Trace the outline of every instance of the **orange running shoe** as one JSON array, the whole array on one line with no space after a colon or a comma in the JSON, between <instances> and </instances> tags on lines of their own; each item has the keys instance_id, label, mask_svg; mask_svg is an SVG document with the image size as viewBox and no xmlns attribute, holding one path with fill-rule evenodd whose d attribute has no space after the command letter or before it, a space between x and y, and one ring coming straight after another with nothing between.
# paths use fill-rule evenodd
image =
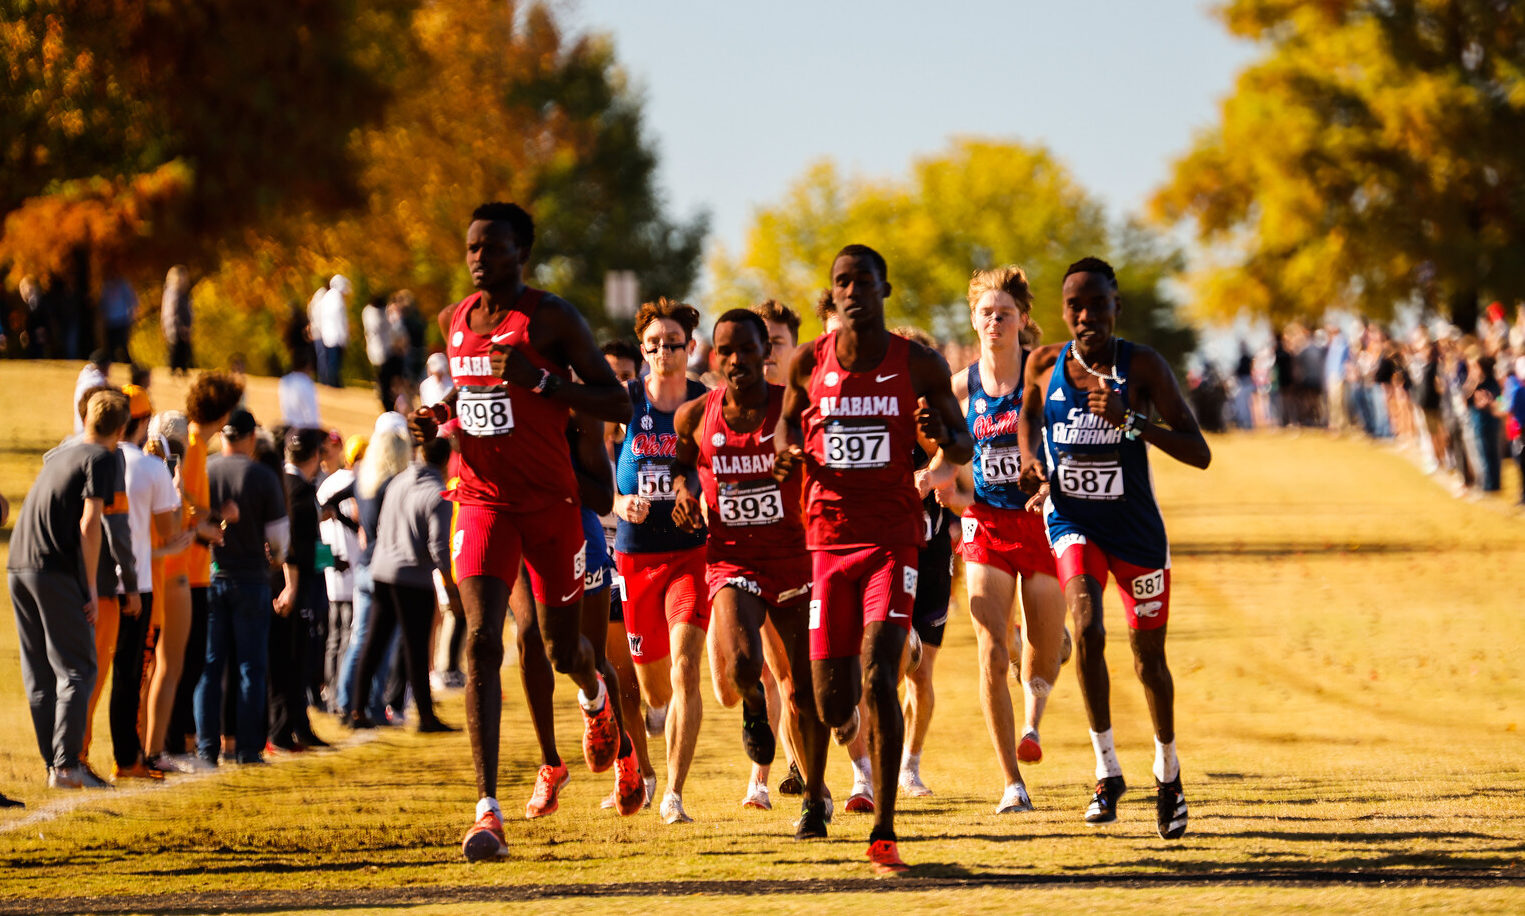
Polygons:
<instances>
[{"instance_id":1,"label":"orange running shoe","mask_svg":"<svg viewBox=\"0 0 1525 916\"><path fill-rule=\"evenodd\" d=\"M871 843L867 851L867 857L873 865L875 873L881 875L894 875L903 873L908 871L910 867L899 857L896 840L879 840Z\"/></svg>"},{"instance_id":2,"label":"orange running shoe","mask_svg":"<svg viewBox=\"0 0 1525 916\"><path fill-rule=\"evenodd\" d=\"M462 844L462 851L466 859L471 862L483 861L508 856L508 848L505 840L501 818L496 812L489 810L481 815L465 835Z\"/></svg>"},{"instance_id":3,"label":"orange running shoe","mask_svg":"<svg viewBox=\"0 0 1525 916\"><path fill-rule=\"evenodd\" d=\"M149 766L141 760L132 766L124 768L113 764L113 780L131 779L156 780L164 779L163 771Z\"/></svg>"},{"instance_id":4,"label":"orange running shoe","mask_svg":"<svg viewBox=\"0 0 1525 916\"><path fill-rule=\"evenodd\" d=\"M1043 753L1037 732L1029 730L1023 734L1019 743L1017 754L1019 761L1023 763L1034 764L1040 763L1043 757Z\"/></svg>"},{"instance_id":5,"label":"orange running shoe","mask_svg":"<svg viewBox=\"0 0 1525 916\"><path fill-rule=\"evenodd\" d=\"M599 773L606 771L613 765L618 754L620 730L612 712L613 696L604 688L604 705L598 713L590 714L584 709L585 730L583 737L583 749L587 765L592 772ZM602 686L603 680L600 674L599 681Z\"/></svg>"},{"instance_id":6,"label":"orange running shoe","mask_svg":"<svg viewBox=\"0 0 1525 916\"><path fill-rule=\"evenodd\" d=\"M532 797L526 805L525 813L526 819L534 819L552 814L559 809L559 792L570 780L568 768L563 764L554 766L547 764L539 768Z\"/></svg>"},{"instance_id":7,"label":"orange running shoe","mask_svg":"<svg viewBox=\"0 0 1525 916\"><path fill-rule=\"evenodd\" d=\"M632 747L630 753L617 757L615 762L617 773L617 781L614 797L614 807L621 816L632 816L642 809L647 799L646 785L639 768L639 763Z\"/></svg>"}]
</instances>

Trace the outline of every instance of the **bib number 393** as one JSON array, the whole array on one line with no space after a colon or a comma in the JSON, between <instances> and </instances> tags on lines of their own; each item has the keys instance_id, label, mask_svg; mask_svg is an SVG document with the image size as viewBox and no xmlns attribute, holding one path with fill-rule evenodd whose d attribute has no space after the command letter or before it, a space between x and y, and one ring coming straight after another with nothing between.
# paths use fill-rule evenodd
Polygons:
<instances>
[{"instance_id":1,"label":"bib number 393","mask_svg":"<svg viewBox=\"0 0 1525 916\"><path fill-rule=\"evenodd\" d=\"M722 523L732 526L757 526L781 522L784 518L784 507L782 495L776 484L769 479L721 487L717 493L717 503Z\"/></svg>"},{"instance_id":2,"label":"bib number 393","mask_svg":"<svg viewBox=\"0 0 1525 916\"><path fill-rule=\"evenodd\" d=\"M479 437L501 436L512 432L514 425L512 406L507 389L501 386L481 389L462 389L457 400L456 409L462 431L468 435Z\"/></svg>"},{"instance_id":3,"label":"bib number 393","mask_svg":"<svg viewBox=\"0 0 1525 916\"><path fill-rule=\"evenodd\" d=\"M889 462L889 431L881 426L870 427L840 426L833 425L824 430L823 440L826 466L835 469L868 469L886 467Z\"/></svg>"},{"instance_id":4,"label":"bib number 393","mask_svg":"<svg viewBox=\"0 0 1525 916\"><path fill-rule=\"evenodd\" d=\"M1058 468L1059 489L1064 494L1073 498L1093 500L1116 500L1123 498L1123 478L1121 466L1117 461L1085 462L1063 461Z\"/></svg>"}]
</instances>

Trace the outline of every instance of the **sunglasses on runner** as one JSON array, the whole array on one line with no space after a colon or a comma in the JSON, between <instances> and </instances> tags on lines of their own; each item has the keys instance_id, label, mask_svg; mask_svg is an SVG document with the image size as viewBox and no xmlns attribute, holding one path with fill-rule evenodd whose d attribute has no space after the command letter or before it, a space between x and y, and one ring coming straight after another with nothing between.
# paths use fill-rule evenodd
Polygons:
<instances>
[{"instance_id":1,"label":"sunglasses on runner","mask_svg":"<svg viewBox=\"0 0 1525 916\"><path fill-rule=\"evenodd\" d=\"M661 351L673 352L685 349L687 345L686 343L674 343L665 342L642 348L643 352L649 355L654 355Z\"/></svg>"}]
</instances>

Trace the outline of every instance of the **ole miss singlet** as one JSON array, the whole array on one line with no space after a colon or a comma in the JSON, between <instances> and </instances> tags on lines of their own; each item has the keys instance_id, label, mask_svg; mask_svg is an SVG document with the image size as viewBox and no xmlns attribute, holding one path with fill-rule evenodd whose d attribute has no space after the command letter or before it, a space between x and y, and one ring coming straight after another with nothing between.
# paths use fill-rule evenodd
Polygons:
<instances>
[{"instance_id":1,"label":"ole miss singlet","mask_svg":"<svg viewBox=\"0 0 1525 916\"><path fill-rule=\"evenodd\" d=\"M460 392L454 408L460 429L455 465L459 480L447 496L460 504L494 507L517 513L537 511L549 505L577 501L578 490L565 434L570 411L565 406L494 376L489 363L493 344L512 346L526 356L534 366L568 379L568 370L547 360L529 342L530 317L547 293L526 287L515 305L487 337L471 331L469 315L483 306L478 292L456 305L446 345L451 375Z\"/></svg>"},{"instance_id":2,"label":"ole miss singlet","mask_svg":"<svg viewBox=\"0 0 1525 916\"><path fill-rule=\"evenodd\" d=\"M804 529L801 514L801 485L796 474L780 486L772 477L775 454L774 432L782 409L784 388L770 384L768 408L760 426L749 433L737 433L729 427L724 418L725 389L712 390L707 396L703 418L696 437L700 451L696 464L707 505L710 557L734 557L759 564L782 557L802 557L805 553Z\"/></svg>"},{"instance_id":3,"label":"ole miss singlet","mask_svg":"<svg viewBox=\"0 0 1525 916\"><path fill-rule=\"evenodd\" d=\"M671 521L674 502L672 468L676 455L677 438L674 426L674 413L660 410L649 401L643 381L637 379L626 383L632 404L632 413L616 468L616 489L619 494L640 496L649 502L649 513L640 525L619 519L614 549L621 554L674 552L704 546L706 533L693 534L679 528ZM701 383L689 380L685 398L692 399L705 394L708 390Z\"/></svg>"},{"instance_id":4,"label":"ole miss singlet","mask_svg":"<svg viewBox=\"0 0 1525 916\"><path fill-rule=\"evenodd\" d=\"M975 363L967 368L967 388L968 392L966 422L974 441L973 458L971 464L976 502L998 508L1023 510L1028 497L1018 487L1021 459L1018 443L1018 420L1021 409L1023 388L1019 383L1011 393L998 397L987 395L983 388L979 365ZM1028 351L1022 352L1020 379L1025 371Z\"/></svg>"},{"instance_id":5,"label":"ole miss singlet","mask_svg":"<svg viewBox=\"0 0 1525 916\"><path fill-rule=\"evenodd\" d=\"M809 381L809 403L801 415L805 442L807 544L811 548L869 547L919 547L924 536L921 501L913 481L913 450L916 443L916 397L910 376L910 341L891 333L885 357L875 369L850 373L837 362L835 331L819 338L814 342L816 364Z\"/></svg>"},{"instance_id":6,"label":"ole miss singlet","mask_svg":"<svg viewBox=\"0 0 1525 916\"><path fill-rule=\"evenodd\" d=\"M1045 394L1043 442L1046 451L1050 492L1045 519L1054 553L1063 554L1066 536L1079 535L1098 545L1108 554L1140 567L1157 570L1168 567L1169 550L1163 521L1153 493L1146 444L1141 438L1128 440L1121 431L1088 409L1088 391L1069 382L1065 363L1073 361L1071 342L1062 347ZM1117 338L1115 363L1125 378L1120 384L1111 382L1127 405L1130 391L1126 377L1134 346Z\"/></svg>"}]
</instances>

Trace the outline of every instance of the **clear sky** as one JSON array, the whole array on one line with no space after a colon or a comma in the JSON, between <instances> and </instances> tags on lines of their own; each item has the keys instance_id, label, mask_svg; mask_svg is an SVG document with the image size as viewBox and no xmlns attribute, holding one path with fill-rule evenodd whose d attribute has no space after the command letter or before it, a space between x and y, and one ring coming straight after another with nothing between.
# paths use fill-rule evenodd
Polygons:
<instances>
[{"instance_id":1,"label":"clear sky","mask_svg":"<svg viewBox=\"0 0 1525 916\"><path fill-rule=\"evenodd\" d=\"M913 157L942 150L951 135L972 134L1046 144L1116 216L1140 211L1152 188L1166 178L1172 158L1187 149L1195 130L1211 125L1236 73L1256 54L1254 46L1230 38L1203 0L941 0L701 2L674 0L569 0L567 20L572 27L611 33L618 58L644 95L647 130L661 153L661 187L675 215L707 210L712 216L712 240L740 249L754 207L776 201L808 164L827 155L851 171L880 176L904 175Z\"/></svg>"}]
</instances>

